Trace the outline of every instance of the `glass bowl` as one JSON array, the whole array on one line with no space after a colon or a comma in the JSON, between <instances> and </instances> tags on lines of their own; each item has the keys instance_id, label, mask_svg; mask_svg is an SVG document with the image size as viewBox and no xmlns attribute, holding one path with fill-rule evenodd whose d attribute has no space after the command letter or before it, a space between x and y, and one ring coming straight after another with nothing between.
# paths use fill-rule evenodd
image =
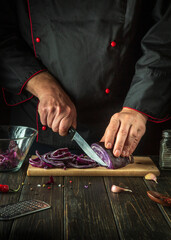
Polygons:
<instances>
[{"instance_id":1,"label":"glass bowl","mask_svg":"<svg viewBox=\"0 0 171 240\"><path fill-rule=\"evenodd\" d=\"M36 129L28 127L22 126L0 126L0 172L7 172L11 171L14 172L18 171L21 167L33 142L37 134L38 133Z\"/></svg>"}]
</instances>

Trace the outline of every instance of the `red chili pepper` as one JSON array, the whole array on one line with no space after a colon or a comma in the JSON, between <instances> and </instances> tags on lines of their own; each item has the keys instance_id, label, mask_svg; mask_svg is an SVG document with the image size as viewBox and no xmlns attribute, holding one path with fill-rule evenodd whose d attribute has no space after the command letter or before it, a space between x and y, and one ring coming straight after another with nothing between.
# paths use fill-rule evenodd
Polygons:
<instances>
[{"instance_id":1,"label":"red chili pepper","mask_svg":"<svg viewBox=\"0 0 171 240\"><path fill-rule=\"evenodd\" d=\"M20 190L20 184L19 187L16 189L10 189L8 185L4 185L0 184L0 192L6 193L9 192L18 192L19 188Z\"/></svg>"},{"instance_id":2,"label":"red chili pepper","mask_svg":"<svg viewBox=\"0 0 171 240\"><path fill-rule=\"evenodd\" d=\"M0 192L9 192L9 186L8 185L4 185L0 184Z\"/></svg>"}]
</instances>

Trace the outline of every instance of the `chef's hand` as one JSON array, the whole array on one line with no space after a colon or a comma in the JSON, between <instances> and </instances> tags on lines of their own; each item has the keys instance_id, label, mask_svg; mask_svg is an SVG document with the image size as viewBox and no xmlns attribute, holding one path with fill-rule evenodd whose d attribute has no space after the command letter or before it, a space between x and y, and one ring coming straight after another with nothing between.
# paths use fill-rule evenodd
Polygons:
<instances>
[{"instance_id":1,"label":"chef's hand","mask_svg":"<svg viewBox=\"0 0 171 240\"><path fill-rule=\"evenodd\" d=\"M146 130L146 123L148 118L147 116L136 111L131 109L125 108L123 108L121 112L115 114L111 117L110 122L105 131L104 135L101 140L101 141L105 143L105 147L108 149L112 149L113 147L113 152L114 156L118 157L121 156L128 156L132 154L140 141Z\"/></svg>"},{"instance_id":2,"label":"chef's hand","mask_svg":"<svg viewBox=\"0 0 171 240\"><path fill-rule=\"evenodd\" d=\"M74 105L69 97L64 91L61 86L57 83L56 79L49 73L47 72L41 72L29 80L26 85L26 90L30 92L37 97L38 97L39 101L38 110L40 116L40 120L42 124L42 125L46 125L51 128L54 132L58 132L61 136L63 136L67 135L69 127L72 126L76 129L76 119L77 115L76 113L76 109Z\"/></svg>"}]
</instances>

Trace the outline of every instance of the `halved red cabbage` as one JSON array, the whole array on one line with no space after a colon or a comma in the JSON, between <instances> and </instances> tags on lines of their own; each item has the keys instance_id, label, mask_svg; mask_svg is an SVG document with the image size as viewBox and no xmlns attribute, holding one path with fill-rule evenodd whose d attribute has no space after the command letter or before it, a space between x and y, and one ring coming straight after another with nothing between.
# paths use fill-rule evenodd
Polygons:
<instances>
[{"instance_id":1,"label":"halved red cabbage","mask_svg":"<svg viewBox=\"0 0 171 240\"><path fill-rule=\"evenodd\" d=\"M113 154L112 149L106 149L104 146L104 142L103 142L92 143L91 147L102 160L103 162L107 164L107 168L112 169L116 169L121 168L125 166L130 163L133 163L134 161L132 156L128 157L115 157Z\"/></svg>"}]
</instances>

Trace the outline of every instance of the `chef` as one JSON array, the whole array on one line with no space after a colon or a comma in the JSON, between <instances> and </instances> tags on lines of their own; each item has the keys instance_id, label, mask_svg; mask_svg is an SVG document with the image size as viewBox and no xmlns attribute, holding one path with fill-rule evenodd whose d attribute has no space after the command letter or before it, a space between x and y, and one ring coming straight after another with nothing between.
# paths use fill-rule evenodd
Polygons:
<instances>
[{"instance_id":1,"label":"chef","mask_svg":"<svg viewBox=\"0 0 171 240\"><path fill-rule=\"evenodd\" d=\"M76 144L70 140L67 133L71 125L76 129L89 144L102 140L107 148L112 149L115 156L128 156L134 152L146 130L146 121L161 122L168 120L171 98L171 2L167 1L115 0L102 0L98 1L86 0L65 1L61 0L20 0L12 1L8 0L1 3L0 24L0 78L4 99L7 105L11 106L11 124L29 126L38 129L37 142L57 148L62 147L76 148Z\"/></svg>"}]
</instances>

